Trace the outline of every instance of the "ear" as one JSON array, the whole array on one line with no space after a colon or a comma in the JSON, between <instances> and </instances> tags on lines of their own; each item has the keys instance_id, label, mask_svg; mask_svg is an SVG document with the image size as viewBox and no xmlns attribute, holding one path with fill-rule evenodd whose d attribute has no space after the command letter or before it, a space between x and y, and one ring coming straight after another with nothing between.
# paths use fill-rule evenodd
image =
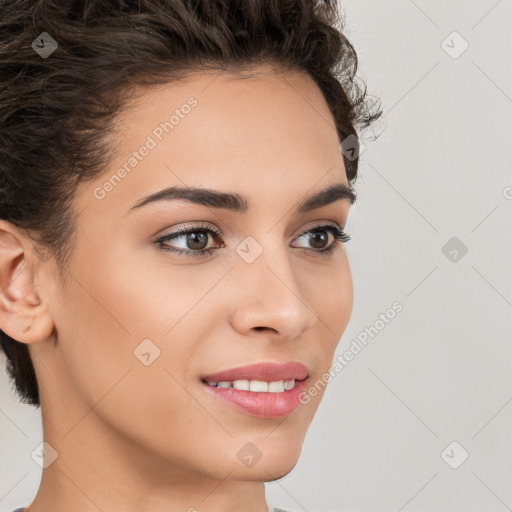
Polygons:
<instances>
[{"instance_id":1,"label":"ear","mask_svg":"<svg viewBox=\"0 0 512 512\"><path fill-rule=\"evenodd\" d=\"M0 219L0 329L13 339L26 343L35 343L46 340L52 333L54 326L53 319L46 303L41 299L38 278L41 267L45 263L42 259L37 257L35 242L24 234L14 225L7 221Z\"/></svg>"}]
</instances>

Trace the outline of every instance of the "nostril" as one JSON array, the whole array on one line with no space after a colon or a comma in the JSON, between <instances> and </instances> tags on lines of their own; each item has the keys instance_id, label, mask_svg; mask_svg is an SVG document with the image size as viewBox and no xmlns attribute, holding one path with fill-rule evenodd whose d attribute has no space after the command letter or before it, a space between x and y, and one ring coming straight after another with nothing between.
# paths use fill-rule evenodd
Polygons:
<instances>
[{"instance_id":1,"label":"nostril","mask_svg":"<svg viewBox=\"0 0 512 512\"><path fill-rule=\"evenodd\" d=\"M261 326L257 326L257 327L252 328L257 331L267 330L268 329L276 333L279 332L275 329L270 327Z\"/></svg>"}]
</instances>

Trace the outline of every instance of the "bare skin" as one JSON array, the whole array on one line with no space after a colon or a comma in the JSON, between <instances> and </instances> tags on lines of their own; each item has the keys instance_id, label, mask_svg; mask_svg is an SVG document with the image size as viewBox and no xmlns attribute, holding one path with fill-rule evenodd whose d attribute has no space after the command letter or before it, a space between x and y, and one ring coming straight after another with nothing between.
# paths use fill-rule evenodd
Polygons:
<instances>
[{"instance_id":1,"label":"bare skin","mask_svg":"<svg viewBox=\"0 0 512 512\"><path fill-rule=\"evenodd\" d=\"M198 73L182 84L168 84L147 90L119 117L120 141L114 162L100 178L80 186L75 197L77 243L63 283L52 260L44 261L33 251L33 241L8 222L0 221L1 328L11 337L28 344L39 382L44 439L59 455L43 472L41 484L28 512L142 512L267 512L263 482L280 478L295 468L306 433L326 388L286 417L265 420L240 411L205 393L202 375L257 362L300 361L308 367L311 386L330 368L337 345L349 321L354 297L346 247L330 234L324 245L337 244L331 255L320 255L311 235L299 236L305 230L328 224L344 228L351 204L343 198L299 216L292 215L297 205L306 196L347 180L332 116L318 87L306 74L289 72L281 76L263 67L258 75L244 80L210 73ZM131 210L135 202L165 187L187 185L246 195L250 209L242 213L179 201L159 201ZM209 255L194 257L164 251L153 241L178 227L208 226L223 233L218 241L208 234ZM129 173L99 199L98 187L106 191L105 183L145 142L149 135L191 96L198 104L167 133ZM250 235L264 251L250 264L237 254L236 247ZM147 367L133 353L142 341L149 338L161 354ZM255 465L249 468L236 455L250 441L263 455ZM173 248L194 250L184 236L165 242Z\"/></svg>"}]
</instances>

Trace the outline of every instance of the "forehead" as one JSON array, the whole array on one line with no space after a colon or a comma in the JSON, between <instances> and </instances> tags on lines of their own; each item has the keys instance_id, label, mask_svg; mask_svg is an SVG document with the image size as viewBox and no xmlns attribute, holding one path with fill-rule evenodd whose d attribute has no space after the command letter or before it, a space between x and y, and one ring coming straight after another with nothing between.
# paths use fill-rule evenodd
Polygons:
<instances>
[{"instance_id":1,"label":"forehead","mask_svg":"<svg viewBox=\"0 0 512 512\"><path fill-rule=\"evenodd\" d=\"M295 71L278 73L269 68L257 68L242 76L211 71L191 74L182 81L138 89L116 120L117 139L111 138L117 154L108 170L89 187L88 195L98 186L107 191L100 207L110 204L126 211L141 196L172 185L201 186L228 190L248 195L261 193L266 195L275 189L305 192L335 183L347 182L333 118L318 86L307 74Z\"/></svg>"}]
</instances>

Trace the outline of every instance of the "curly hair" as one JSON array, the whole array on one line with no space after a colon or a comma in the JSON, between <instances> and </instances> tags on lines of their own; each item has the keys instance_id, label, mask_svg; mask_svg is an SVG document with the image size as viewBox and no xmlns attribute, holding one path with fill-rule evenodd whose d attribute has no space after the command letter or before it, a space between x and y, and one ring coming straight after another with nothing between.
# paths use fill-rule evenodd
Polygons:
<instances>
[{"instance_id":1,"label":"curly hair","mask_svg":"<svg viewBox=\"0 0 512 512\"><path fill-rule=\"evenodd\" d=\"M115 150L108 138L113 132L114 120L134 91L142 87L177 81L195 71L214 70L236 74L264 63L280 70L296 70L308 73L319 87L332 113L340 142L351 136L359 139L358 130L368 128L382 113L376 102L370 105L365 83L357 76L358 60L355 49L343 33L344 19L336 5L326 0L69 0L0 0L0 218L10 222L33 239L38 248L55 258L60 274L72 255L76 217L72 202L78 185L101 174L113 158ZM0 330L0 344L6 356L7 371L21 402L40 407L38 384L27 345L11 338ZM57 47L49 56L39 55L35 45L44 31L56 41ZM349 183L357 178L358 158L347 158L344 152L343 158Z\"/></svg>"}]
</instances>

